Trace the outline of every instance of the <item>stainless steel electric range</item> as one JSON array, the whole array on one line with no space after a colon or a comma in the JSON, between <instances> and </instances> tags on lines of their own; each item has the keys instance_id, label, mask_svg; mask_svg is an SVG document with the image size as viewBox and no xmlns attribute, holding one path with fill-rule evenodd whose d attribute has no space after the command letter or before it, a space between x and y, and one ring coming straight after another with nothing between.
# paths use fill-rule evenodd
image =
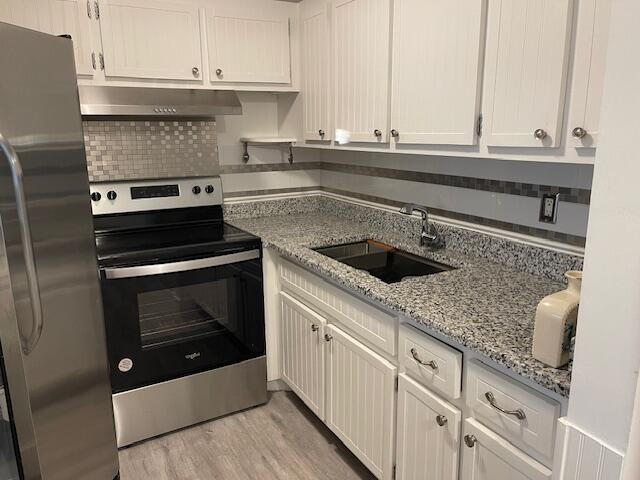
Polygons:
<instances>
[{"instance_id":1,"label":"stainless steel electric range","mask_svg":"<svg viewBox=\"0 0 640 480\"><path fill-rule=\"evenodd\" d=\"M259 238L224 223L222 205L222 185L219 177L91 184L91 194L107 339L118 447L235 411L266 402L266 371L261 242Z\"/></svg>"}]
</instances>

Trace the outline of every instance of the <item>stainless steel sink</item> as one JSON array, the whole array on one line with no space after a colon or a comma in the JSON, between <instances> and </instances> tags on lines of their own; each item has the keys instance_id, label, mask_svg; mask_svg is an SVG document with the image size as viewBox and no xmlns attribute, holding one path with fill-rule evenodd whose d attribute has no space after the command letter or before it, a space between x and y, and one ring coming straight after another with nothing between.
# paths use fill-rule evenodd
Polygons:
<instances>
[{"instance_id":1,"label":"stainless steel sink","mask_svg":"<svg viewBox=\"0 0 640 480\"><path fill-rule=\"evenodd\" d=\"M406 278L437 274L438 273L455 269L454 267L420 257L372 240L367 240L354 243L318 248L315 251L358 269L364 270L387 283L393 283L398 282Z\"/></svg>"}]
</instances>

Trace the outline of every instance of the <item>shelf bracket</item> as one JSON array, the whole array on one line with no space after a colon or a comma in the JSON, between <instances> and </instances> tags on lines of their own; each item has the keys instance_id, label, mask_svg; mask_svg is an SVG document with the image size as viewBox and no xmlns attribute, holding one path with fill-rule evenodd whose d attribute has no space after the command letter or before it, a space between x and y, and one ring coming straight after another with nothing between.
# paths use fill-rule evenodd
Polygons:
<instances>
[{"instance_id":1,"label":"shelf bracket","mask_svg":"<svg viewBox=\"0 0 640 480\"><path fill-rule=\"evenodd\" d=\"M287 158L290 164L294 162L293 146L297 139L288 137L284 138L280 137L244 137L239 140L243 145L243 152L242 159L245 163L249 161L250 155L248 150L249 144L260 145L266 146L271 145L288 146L288 154Z\"/></svg>"}]
</instances>

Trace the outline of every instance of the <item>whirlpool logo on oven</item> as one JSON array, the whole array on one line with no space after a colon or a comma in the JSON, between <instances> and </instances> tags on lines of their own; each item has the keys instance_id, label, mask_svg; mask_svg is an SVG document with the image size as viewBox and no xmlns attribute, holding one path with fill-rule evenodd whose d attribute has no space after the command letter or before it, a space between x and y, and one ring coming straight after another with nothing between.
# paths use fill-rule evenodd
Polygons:
<instances>
[{"instance_id":1,"label":"whirlpool logo on oven","mask_svg":"<svg viewBox=\"0 0 640 480\"><path fill-rule=\"evenodd\" d=\"M185 355L185 358L191 360L193 360L201 356L201 353L199 352L195 352L190 354Z\"/></svg>"}]
</instances>

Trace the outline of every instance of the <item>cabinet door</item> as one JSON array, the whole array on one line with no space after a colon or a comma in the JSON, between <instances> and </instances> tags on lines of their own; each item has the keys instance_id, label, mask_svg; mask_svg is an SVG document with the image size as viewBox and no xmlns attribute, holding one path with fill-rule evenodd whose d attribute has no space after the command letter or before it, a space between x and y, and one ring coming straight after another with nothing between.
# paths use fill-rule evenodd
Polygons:
<instances>
[{"instance_id":1,"label":"cabinet door","mask_svg":"<svg viewBox=\"0 0 640 480\"><path fill-rule=\"evenodd\" d=\"M101 0L100 24L106 76L136 78L176 80L199 80L201 76L201 59L200 30L198 9L195 5L157 0Z\"/></svg>"},{"instance_id":2,"label":"cabinet door","mask_svg":"<svg viewBox=\"0 0 640 480\"><path fill-rule=\"evenodd\" d=\"M235 12L233 7L220 7L208 10L207 30L210 77L212 83L228 82L271 83L287 84L291 82L289 19L287 15L276 13L270 14L266 9L254 14L247 12Z\"/></svg>"},{"instance_id":3,"label":"cabinet door","mask_svg":"<svg viewBox=\"0 0 640 480\"><path fill-rule=\"evenodd\" d=\"M333 325L327 325L327 391L326 423L351 451L380 479L390 479L392 475L393 443L395 423L395 385L396 367Z\"/></svg>"},{"instance_id":4,"label":"cabinet door","mask_svg":"<svg viewBox=\"0 0 640 480\"><path fill-rule=\"evenodd\" d=\"M444 144L471 145L478 143L476 134L481 90L481 59L484 48L485 0L395 0L394 21L392 103L392 118L391 127L399 133L397 139L398 143Z\"/></svg>"},{"instance_id":5,"label":"cabinet door","mask_svg":"<svg viewBox=\"0 0 640 480\"><path fill-rule=\"evenodd\" d=\"M461 411L438 397L401 373L398 384L397 444L396 461L396 478L403 480L458 480L458 460Z\"/></svg>"},{"instance_id":6,"label":"cabinet door","mask_svg":"<svg viewBox=\"0 0 640 480\"><path fill-rule=\"evenodd\" d=\"M281 292L281 310L283 353L283 379L317 416L324 420L325 372L324 341L323 337L326 323L325 319L284 292Z\"/></svg>"},{"instance_id":7,"label":"cabinet door","mask_svg":"<svg viewBox=\"0 0 640 480\"><path fill-rule=\"evenodd\" d=\"M462 460L462 471L461 480L550 480L552 472L541 464L536 461L487 428L472 419L465 419Z\"/></svg>"},{"instance_id":8,"label":"cabinet door","mask_svg":"<svg viewBox=\"0 0 640 480\"><path fill-rule=\"evenodd\" d=\"M596 147L597 141L601 102L604 79L611 0L581 0L579 4L577 27L570 116L568 124L571 143L574 147Z\"/></svg>"},{"instance_id":9,"label":"cabinet door","mask_svg":"<svg viewBox=\"0 0 640 480\"><path fill-rule=\"evenodd\" d=\"M332 136L329 120L329 107L330 103L329 94L330 68L329 60L330 44L327 3L312 0L306 4L302 4L302 73L303 123L304 139L309 140L331 140Z\"/></svg>"},{"instance_id":10,"label":"cabinet door","mask_svg":"<svg viewBox=\"0 0 640 480\"><path fill-rule=\"evenodd\" d=\"M49 24L47 0L2 0L0 3L0 21L23 27L48 33Z\"/></svg>"},{"instance_id":11,"label":"cabinet door","mask_svg":"<svg viewBox=\"0 0 640 480\"><path fill-rule=\"evenodd\" d=\"M572 0L489 0L485 83L486 93L483 109L485 124L486 143L491 146L558 147L560 143L568 58Z\"/></svg>"},{"instance_id":12,"label":"cabinet door","mask_svg":"<svg viewBox=\"0 0 640 480\"><path fill-rule=\"evenodd\" d=\"M84 0L49 0L51 19L51 26L50 33L56 35L67 34L71 35L73 42L77 75L92 76L94 72L92 61L92 56L91 27L91 22L95 14Z\"/></svg>"},{"instance_id":13,"label":"cabinet door","mask_svg":"<svg viewBox=\"0 0 640 480\"><path fill-rule=\"evenodd\" d=\"M73 41L76 67L78 75L93 75L94 71L92 61L91 22L94 16L93 10L85 0L1 0L0 5L0 21L3 21L54 35L61 35L66 34L71 36Z\"/></svg>"},{"instance_id":14,"label":"cabinet door","mask_svg":"<svg viewBox=\"0 0 640 480\"><path fill-rule=\"evenodd\" d=\"M388 142L388 93L390 58L390 0L335 0L333 12L334 42L334 97L335 127L349 132L351 142Z\"/></svg>"}]
</instances>

